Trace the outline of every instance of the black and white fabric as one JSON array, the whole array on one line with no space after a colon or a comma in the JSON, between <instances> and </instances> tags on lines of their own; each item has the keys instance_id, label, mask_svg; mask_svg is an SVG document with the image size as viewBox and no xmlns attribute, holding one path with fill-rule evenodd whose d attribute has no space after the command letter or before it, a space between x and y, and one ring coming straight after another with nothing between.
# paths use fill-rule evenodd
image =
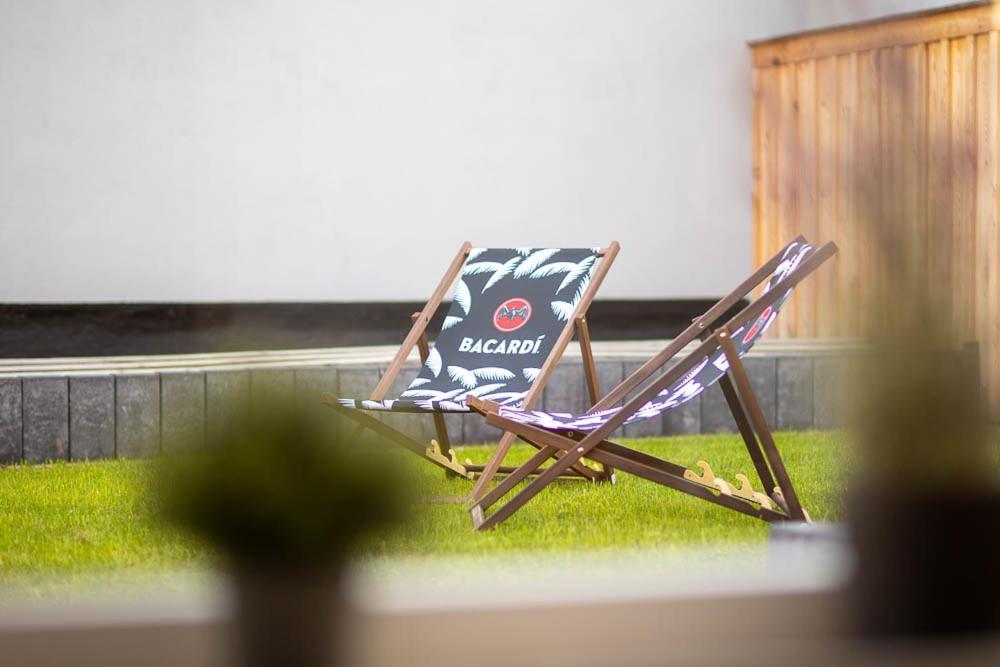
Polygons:
<instances>
[{"instance_id":1,"label":"black and white fabric","mask_svg":"<svg viewBox=\"0 0 1000 667\"><path fill-rule=\"evenodd\" d=\"M624 425L659 416L693 399L715 383L727 372L729 365L723 351L720 349L702 359L693 369L625 420ZM520 422L552 430L591 431L600 427L622 409L618 407L580 416L540 411L525 411L515 407L501 406L499 415ZM739 356L743 357L772 324L781 308L793 291L790 287L777 301L752 322L748 322L733 333L732 338ZM802 243L792 243L784 250L781 261L766 285L764 294L773 289L780 289L781 283L813 250L812 246Z\"/></svg>"},{"instance_id":2,"label":"black and white fabric","mask_svg":"<svg viewBox=\"0 0 1000 667\"><path fill-rule=\"evenodd\" d=\"M534 248L494 249L478 248L471 251L461 271L452 302L439 334L420 373L397 399L379 401L339 399L340 405L365 410L467 412L466 399L471 395L506 405L519 405L536 379L555 342L575 311L594 273L598 259L598 248Z\"/></svg>"}]
</instances>

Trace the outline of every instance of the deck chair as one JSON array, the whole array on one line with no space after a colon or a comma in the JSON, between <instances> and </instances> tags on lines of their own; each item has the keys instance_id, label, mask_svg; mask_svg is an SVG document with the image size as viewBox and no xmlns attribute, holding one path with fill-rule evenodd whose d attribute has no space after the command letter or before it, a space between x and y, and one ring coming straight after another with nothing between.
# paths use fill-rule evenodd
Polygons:
<instances>
[{"instance_id":1,"label":"deck chair","mask_svg":"<svg viewBox=\"0 0 1000 667\"><path fill-rule=\"evenodd\" d=\"M808 520L808 514L799 501L758 402L741 359L772 324L795 285L838 251L833 242L816 249L799 236L692 324L686 330L583 415L552 413L501 405L482 397L470 399L469 406L485 416L487 423L502 428L539 447L539 452L470 506L474 526L481 530L493 528L527 503L567 467L577 463L581 456L765 521ZM661 415L691 400L715 383L719 382L764 491L756 490L744 473L736 475L737 487L714 475L708 462L698 461L699 472L607 440L617 428ZM559 453L563 455L488 517L485 513L548 458ZM727 311L746 297L767 278L762 294L728 321L721 321ZM697 346L655 379L657 371L671 363L689 343ZM620 401L637 390L635 396L619 406Z\"/></svg>"},{"instance_id":2,"label":"deck chair","mask_svg":"<svg viewBox=\"0 0 1000 667\"><path fill-rule=\"evenodd\" d=\"M465 242L422 311L413 315L411 329L369 398L362 400L324 395L323 401L350 419L453 474L472 479L485 474L487 482L496 474L514 470L460 463L450 445L443 414L468 412L467 399L474 397L488 399L498 405L532 407L541 396L543 388L575 332L579 336L587 384L596 403L597 381L585 315L595 294L618 253L619 243L613 242L606 248L475 248ZM418 441L369 414L388 411L418 413L432 417L437 438L426 444ZM418 375L397 398L385 397L415 345L423 365ZM456 291L433 348L427 338L427 326L453 284ZM609 478L611 473L576 462L563 474L591 479ZM516 436L505 432L499 444L506 451Z\"/></svg>"}]
</instances>

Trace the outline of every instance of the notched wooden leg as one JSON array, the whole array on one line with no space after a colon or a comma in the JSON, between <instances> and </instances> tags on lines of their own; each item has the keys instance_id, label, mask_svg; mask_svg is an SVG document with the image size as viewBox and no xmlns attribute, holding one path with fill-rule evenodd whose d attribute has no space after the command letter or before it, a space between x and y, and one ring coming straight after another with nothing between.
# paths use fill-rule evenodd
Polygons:
<instances>
[{"instance_id":1,"label":"notched wooden leg","mask_svg":"<svg viewBox=\"0 0 1000 667\"><path fill-rule=\"evenodd\" d=\"M473 479L473 474L466 469L458 460L454 450L449 450L447 457L443 452L437 440L431 440L431 446L425 450L426 457L436 462L440 465L460 476L464 477L468 479Z\"/></svg>"},{"instance_id":2,"label":"notched wooden leg","mask_svg":"<svg viewBox=\"0 0 1000 667\"><path fill-rule=\"evenodd\" d=\"M716 490L726 495L733 495L732 487L723 479L716 477L709 463L703 460L699 460L696 465L702 469L702 473L699 474L689 469L684 471L684 478L688 480Z\"/></svg>"},{"instance_id":3,"label":"notched wooden leg","mask_svg":"<svg viewBox=\"0 0 1000 667\"><path fill-rule=\"evenodd\" d=\"M684 471L684 478L697 483L707 486L713 486L715 478L713 471L709 464L703 460L699 460L696 465L702 469L702 473L699 474L689 469Z\"/></svg>"},{"instance_id":4,"label":"notched wooden leg","mask_svg":"<svg viewBox=\"0 0 1000 667\"><path fill-rule=\"evenodd\" d=\"M735 478L739 484L735 487L724 479L715 475L710 465L705 460L699 460L696 465L702 470L701 474L689 469L684 472L684 478L688 480L709 488L722 494L757 504L766 510L789 512L784 504L779 489L775 488L773 499L765 494L754 489L748 477L742 473L736 474Z\"/></svg>"},{"instance_id":5,"label":"notched wooden leg","mask_svg":"<svg viewBox=\"0 0 1000 667\"><path fill-rule=\"evenodd\" d=\"M733 495L740 498L754 502L769 510L775 510L775 505L771 499L765 494L754 489L748 477L744 473L739 473L734 476L739 483L739 487L735 489Z\"/></svg>"}]
</instances>

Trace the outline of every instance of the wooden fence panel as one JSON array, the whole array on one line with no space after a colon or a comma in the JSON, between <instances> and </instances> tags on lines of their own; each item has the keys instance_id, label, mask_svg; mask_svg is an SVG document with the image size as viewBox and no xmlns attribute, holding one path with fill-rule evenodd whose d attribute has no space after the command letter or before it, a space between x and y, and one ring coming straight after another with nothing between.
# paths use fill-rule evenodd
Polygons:
<instances>
[{"instance_id":1,"label":"wooden fence panel","mask_svg":"<svg viewBox=\"0 0 1000 667\"><path fill-rule=\"evenodd\" d=\"M810 238L834 238L838 235L839 216L837 200L839 168L836 119L838 102L837 71L837 61L833 56L819 59L816 65L817 101L816 146L814 160L817 184L815 233ZM816 335L820 337L833 337L837 335L838 304L834 299L821 299L820 295L833 293L840 267L834 261L832 270L820 272L816 277L813 291L809 296L816 309ZM827 159L819 158L827 155Z\"/></svg>"},{"instance_id":2,"label":"wooden fence panel","mask_svg":"<svg viewBox=\"0 0 1000 667\"><path fill-rule=\"evenodd\" d=\"M901 275L910 276L925 292L953 343L979 342L984 380L993 415L1000 418L1000 128L1000 19L993 5L975 5L753 43L754 255L761 262L799 232L816 241L836 240L842 251L835 267L810 284L801 298L793 300L771 335L781 337L851 337L867 334L863 305Z\"/></svg>"},{"instance_id":3,"label":"wooden fence panel","mask_svg":"<svg viewBox=\"0 0 1000 667\"><path fill-rule=\"evenodd\" d=\"M995 409L1000 403L1000 278L997 263L1000 256L1000 223L998 219L998 193L1000 189L1000 143L998 119L1000 112L1000 98L997 91L1000 86L1000 39L996 30L976 36L977 134L978 157L976 168L976 249L975 268L977 306L976 331L980 346L983 376L994 381L987 381L988 401Z\"/></svg>"}]
</instances>

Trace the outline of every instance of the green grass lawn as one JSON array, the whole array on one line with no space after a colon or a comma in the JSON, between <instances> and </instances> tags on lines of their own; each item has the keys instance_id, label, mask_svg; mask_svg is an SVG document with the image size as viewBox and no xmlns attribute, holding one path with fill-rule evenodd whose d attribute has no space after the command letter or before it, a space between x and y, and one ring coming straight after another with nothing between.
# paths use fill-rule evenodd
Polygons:
<instances>
[{"instance_id":1,"label":"green grass lawn","mask_svg":"<svg viewBox=\"0 0 1000 667\"><path fill-rule=\"evenodd\" d=\"M117 461L0 467L0 581L21 578L60 579L82 573L133 571L156 572L202 566L212 557L201 544L162 525L152 512L145 492L149 463ZM620 472L615 486L568 480L551 486L499 528L489 533L474 532L464 507L454 504L421 504L401 529L374 536L366 546L365 553L378 556L466 555L472 558L508 552L595 550L668 549L749 542L763 543L767 529L764 523ZM836 433L778 433L777 440L802 500L815 520L837 519L842 513L844 446ZM625 441L647 452L693 468L698 459L708 459L717 474L733 482L734 473L753 471L738 435L710 435ZM439 470L414 458L427 496L456 496L468 493L470 481L444 478ZM484 463L491 447L460 447L460 457ZM525 445L512 449L510 460L523 460L534 450Z\"/></svg>"}]
</instances>

